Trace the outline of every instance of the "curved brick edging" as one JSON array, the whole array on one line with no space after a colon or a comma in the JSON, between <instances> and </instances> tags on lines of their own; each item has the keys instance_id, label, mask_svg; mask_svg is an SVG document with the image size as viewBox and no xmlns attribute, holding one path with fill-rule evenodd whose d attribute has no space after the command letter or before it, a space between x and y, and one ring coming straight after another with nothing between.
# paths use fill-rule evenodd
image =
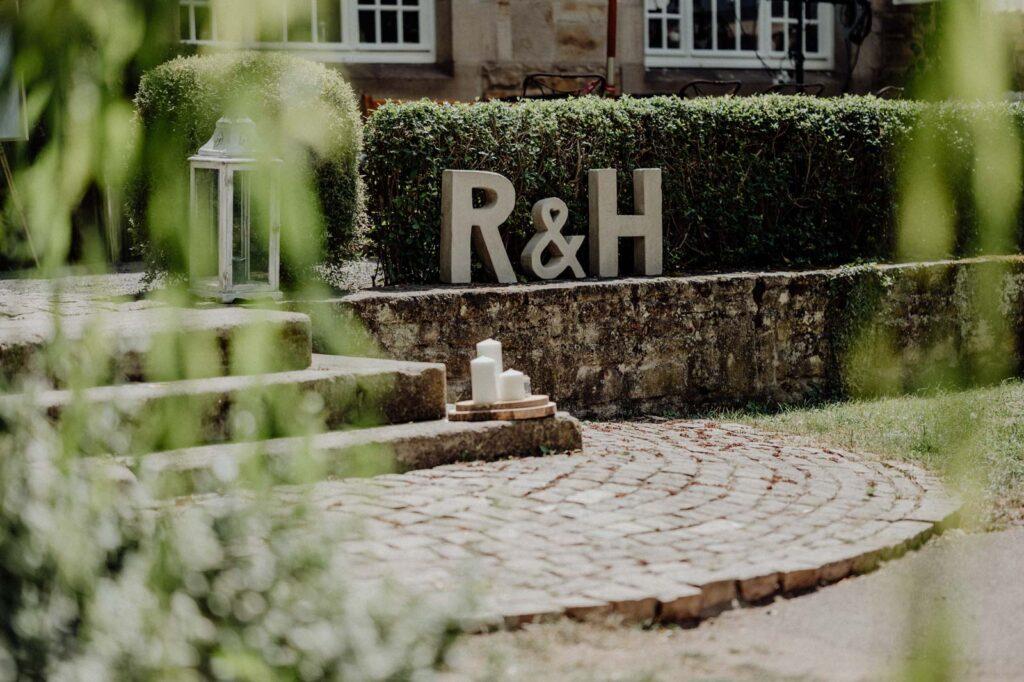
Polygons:
<instances>
[{"instance_id":1,"label":"curved brick edging","mask_svg":"<svg viewBox=\"0 0 1024 682\"><path fill-rule=\"evenodd\" d=\"M424 591L454 590L472 575L486 587L477 626L518 623L562 615L581 617L618 613L633 621L687 621L729 605L734 600L757 601L779 593L811 589L875 567L878 563L920 543L957 511L959 504L944 493L936 478L913 465L876 462L856 454L815 446L797 438L768 434L745 426L680 421L656 424L595 423L585 426L585 452L537 458L460 464L365 480L332 481L316 485L310 499L337 521L362 517L368 535L347 542L355 573L375 580L385 565L402 584Z\"/></svg>"}]
</instances>

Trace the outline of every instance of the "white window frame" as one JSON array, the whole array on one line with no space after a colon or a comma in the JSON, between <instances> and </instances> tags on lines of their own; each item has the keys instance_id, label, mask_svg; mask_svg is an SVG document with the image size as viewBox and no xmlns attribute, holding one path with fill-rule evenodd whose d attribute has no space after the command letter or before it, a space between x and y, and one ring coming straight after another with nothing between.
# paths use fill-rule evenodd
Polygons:
<instances>
[{"instance_id":1,"label":"white window frame","mask_svg":"<svg viewBox=\"0 0 1024 682\"><path fill-rule=\"evenodd\" d=\"M189 7L189 37L180 38L183 44L200 46L274 50L299 52L311 59L324 62L375 63L432 63L436 61L435 31L435 0L419 0L419 6L403 6L400 0L394 5L381 5L380 0L371 5L360 5L357 0L334 0L341 3L341 17L342 29L340 42L318 42L317 0L309 0L311 7L310 17L312 42L273 42L255 41L233 42L217 39L218 12L212 7L217 0L178 0L181 7ZM380 10L418 11L420 16L420 42L415 44L395 43L362 43L359 37L359 10L376 10L377 36L380 36ZM210 6L212 39L202 40L198 38L195 17L195 6ZM287 37L287 0L281 0L283 31ZM400 25L398 39L402 40Z\"/></svg>"},{"instance_id":2,"label":"white window frame","mask_svg":"<svg viewBox=\"0 0 1024 682\"><path fill-rule=\"evenodd\" d=\"M758 18L758 47L757 51L694 49L693 44L693 0L680 0L681 32L679 48L649 48L649 27L648 0L642 0L645 65L650 68L739 68L784 70L793 68L793 61L788 55L771 51L771 0L760 0ZM834 68L834 7L829 3L819 3L818 16L819 49L816 54L806 54L805 69L810 70L830 70Z\"/></svg>"}]
</instances>

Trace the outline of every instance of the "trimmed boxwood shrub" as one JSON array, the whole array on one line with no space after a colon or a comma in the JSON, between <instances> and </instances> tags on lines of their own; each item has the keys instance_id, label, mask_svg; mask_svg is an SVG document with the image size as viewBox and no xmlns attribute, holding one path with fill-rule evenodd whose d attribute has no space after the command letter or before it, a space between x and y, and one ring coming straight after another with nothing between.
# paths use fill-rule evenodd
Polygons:
<instances>
[{"instance_id":1,"label":"trimmed boxwood shrub","mask_svg":"<svg viewBox=\"0 0 1024 682\"><path fill-rule=\"evenodd\" d=\"M367 124L364 175L367 188L370 235L389 284L438 282L441 175L445 169L489 170L509 177L517 191L517 206L502 232L513 264L532 233L529 210L535 201L554 195L567 201L570 211L566 234L587 234L587 169L618 168L621 211L632 206L631 171L639 167L663 168L665 268L668 274L701 271L822 267L861 261L892 260L895 249L894 208L897 179L897 154L925 107L934 107L934 118L954 153L945 160L965 174L969 154L962 124L965 116L985 115L984 107L937 105L862 97L829 99L769 96L688 100L671 97L611 100L590 98L556 101L455 105L430 103L388 104L378 109ZM966 195L958 200L963 225L954 249L961 255L975 252ZM1011 108L1018 125L1024 120L1021 107Z\"/></svg>"},{"instance_id":2,"label":"trimmed boxwood shrub","mask_svg":"<svg viewBox=\"0 0 1024 682\"><path fill-rule=\"evenodd\" d=\"M161 168L161 180L176 175L167 168L181 169L180 183L173 202L176 206L187 202L187 158L209 139L220 116L245 114L287 145L306 145L325 235L300 233L299 240L320 240L332 258L346 258L357 251L362 211L362 191L357 164L362 145L362 124L354 92L338 72L313 62L283 54L250 52L176 58L144 74L134 103L145 134L143 171L129 203L128 215L135 242L166 267L185 269L181 245L171 243L150 229L153 172L146 169ZM320 225L304 225L299 229L312 232Z\"/></svg>"}]
</instances>

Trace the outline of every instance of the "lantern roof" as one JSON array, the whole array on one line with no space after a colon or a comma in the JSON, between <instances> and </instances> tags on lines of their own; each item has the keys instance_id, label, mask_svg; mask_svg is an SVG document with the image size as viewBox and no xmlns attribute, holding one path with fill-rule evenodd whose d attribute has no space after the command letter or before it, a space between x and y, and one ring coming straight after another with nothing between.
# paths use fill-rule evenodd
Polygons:
<instances>
[{"instance_id":1,"label":"lantern roof","mask_svg":"<svg viewBox=\"0 0 1024 682\"><path fill-rule=\"evenodd\" d=\"M256 142L256 127L253 121L247 117L232 119L223 116L217 122L214 132L209 140L201 147L193 158L198 159L223 160L250 160L257 154Z\"/></svg>"}]
</instances>

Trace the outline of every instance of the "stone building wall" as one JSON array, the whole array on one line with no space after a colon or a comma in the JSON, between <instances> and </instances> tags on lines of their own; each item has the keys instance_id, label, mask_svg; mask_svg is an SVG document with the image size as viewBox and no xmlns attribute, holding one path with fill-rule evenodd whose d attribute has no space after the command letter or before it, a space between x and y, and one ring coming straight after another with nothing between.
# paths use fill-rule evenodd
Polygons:
<instances>
[{"instance_id":1,"label":"stone building wall","mask_svg":"<svg viewBox=\"0 0 1024 682\"><path fill-rule=\"evenodd\" d=\"M683 413L712 406L737 406L749 403L791 403L843 394L846 385L841 363L860 328L870 330L872 339L894 339L902 365L870 350L851 378L860 386L870 377L892 390L912 389L934 377L936 369L955 373L991 357L1019 357L1017 346L995 347L998 338L974 323L966 282L983 268L1006 267L1002 307L1013 328L1024 333L1024 257L998 261L965 261L918 265L867 266L824 271L635 279L400 291L368 291L309 306L316 328L319 314L362 325L370 342L341 350L352 353L379 353L401 359L447 363L450 401L469 397L468 366L476 342L491 336L505 343L508 365L526 371L537 388L579 415L615 416L639 412L670 410Z\"/></svg>"},{"instance_id":2,"label":"stone building wall","mask_svg":"<svg viewBox=\"0 0 1024 682\"><path fill-rule=\"evenodd\" d=\"M920 29L931 21L933 4L892 5L891 0L872 0L873 18L873 30L861 46L859 56L854 47L852 54L856 56L856 66L853 73L851 91L856 92L874 91L886 85L902 85L915 57L914 48L918 41Z\"/></svg>"},{"instance_id":3,"label":"stone building wall","mask_svg":"<svg viewBox=\"0 0 1024 682\"><path fill-rule=\"evenodd\" d=\"M607 0L437 0L437 64L429 65L353 64L342 67L359 90L378 97L455 99L462 100L518 94L524 75L533 72L605 73ZM743 82L748 93L771 84L774 74L764 69L698 69L690 68L648 69L644 62L644 0L619 0L618 49L619 81L626 93L674 92L693 78L735 79ZM916 18L929 12L928 6L914 5L893 6L890 0L872 0L875 10L874 28L861 49L852 78L852 92L873 91L884 85L900 83L912 57L913 26ZM847 52L838 19L835 34L835 68L831 71L809 71L807 81L826 83L827 93L839 93L847 77Z\"/></svg>"}]
</instances>

